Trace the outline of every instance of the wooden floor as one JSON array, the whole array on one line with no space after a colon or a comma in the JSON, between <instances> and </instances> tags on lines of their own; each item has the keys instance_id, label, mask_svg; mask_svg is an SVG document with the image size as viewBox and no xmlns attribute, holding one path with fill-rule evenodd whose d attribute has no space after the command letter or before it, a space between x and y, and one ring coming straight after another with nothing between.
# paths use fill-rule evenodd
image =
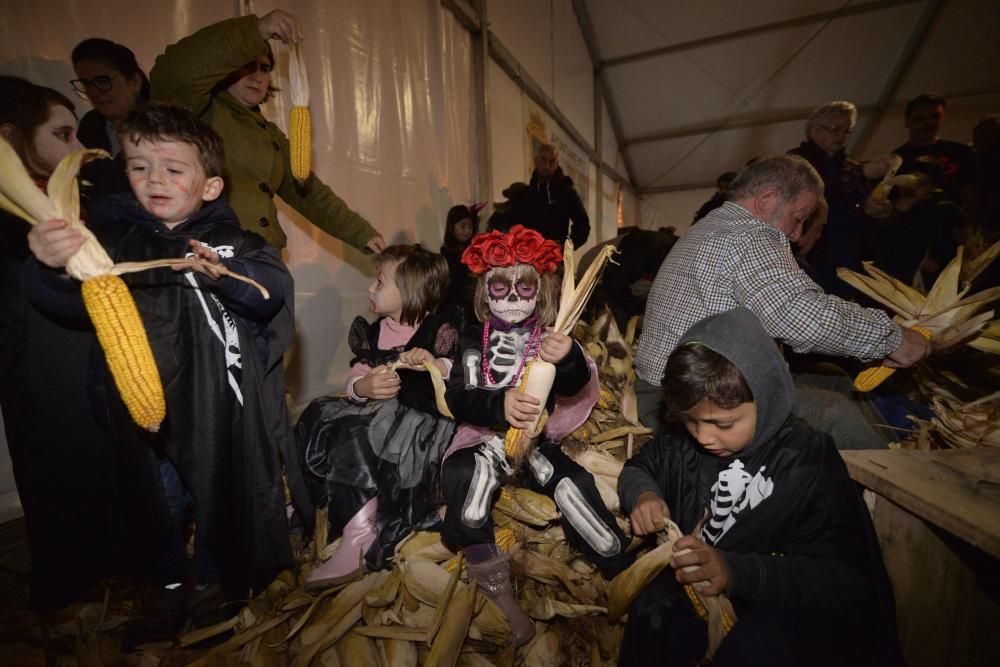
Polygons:
<instances>
[{"instance_id":1,"label":"wooden floor","mask_svg":"<svg viewBox=\"0 0 1000 667\"><path fill-rule=\"evenodd\" d=\"M24 518L20 517L16 519L0 524L0 611L24 610L28 607L30 583L31 561L27 541Z\"/></svg>"}]
</instances>

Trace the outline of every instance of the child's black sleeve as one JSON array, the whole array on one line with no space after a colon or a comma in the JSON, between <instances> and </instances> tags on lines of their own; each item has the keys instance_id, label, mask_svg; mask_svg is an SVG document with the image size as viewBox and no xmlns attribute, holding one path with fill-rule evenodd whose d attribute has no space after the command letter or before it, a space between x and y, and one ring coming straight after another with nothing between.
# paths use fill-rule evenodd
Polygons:
<instances>
[{"instance_id":1,"label":"child's black sleeve","mask_svg":"<svg viewBox=\"0 0 1000 667\"><path fill-rule=\"evenodd\" d=\"M573 396L583 389L590 379L590 368L579 344L574 340L570 350L565 358L556 365L556 371L552 391L555 395L568 397Z\"/></svg>"},{"instance_id":2,"label":"child's black sleeve","mask_svg":"<svg viewBox=\"0 0 1000 667\"><path fill-rule=\"evenodd\" d=\"M480 426L492 427L506 422L504 414L504 398L507 390L490 390L466 385L465 370L466 355L470 352L469 346L463 345L449 375L446 391L446 401L457 422Z\"/></svg>"},{"instance_id":3,"label":"child's black sleeve","mask_svg":"<svg viewBox=\"0 0 1000 667\"><path fill-rule=\"evenodd\" d=\"M217 281L201 274L196 274L200 284L217 295L224 303L239 315L258 322L268 322L284 305L285 287L292 279L277 250L270 246L264 246L234 258L225 258L221 261L228 269L258 282L268 290L270 299L266 299L256 287L231 277L224 276Z\"/></svg>"},{"instance_id":4,"label":"child's black sleeve","mask_svg":"<svg viewBox=\"0 0 1000 667\"><path fill-rule=\"evenodd\" d=\"M25 263L23 271L23 288L27 299L46 316L63 319L79 319L86 320L88 317L81 294L81 282L60 271L54 270L38 262L34 257L30 257Z\"/></svg>"},{"instance_id":5,"label":"child's black sleeve","mask_svg":"<svg viewBox=\"0 0 1000 667\"><path fill-rule=\"evenodd\" d=\"M777 554L723 552L730 571L730 595L757 605L771 605L834 610L845 609L864 601L873 594L869 571L873 558L880 558L867 512L839 454L831 444L827 449L818 471L801 500L788 534Z\"/></svg>"},{"instance_id":6,"label":"child's black sleeve","mask_svg":"<svg viewBox=\"0 0 1000 667\"><path fill-rule=\"evenodd\" d=\"M618 490L623 514L629 514L640 496L646 492L654 492L663 499L665 491L657 480L665 478L664 470L669 451L669 438L667 433L661 430L655 439L646 444L639 452L625 463L618 480Z\"/></svg>"}]
</instances>

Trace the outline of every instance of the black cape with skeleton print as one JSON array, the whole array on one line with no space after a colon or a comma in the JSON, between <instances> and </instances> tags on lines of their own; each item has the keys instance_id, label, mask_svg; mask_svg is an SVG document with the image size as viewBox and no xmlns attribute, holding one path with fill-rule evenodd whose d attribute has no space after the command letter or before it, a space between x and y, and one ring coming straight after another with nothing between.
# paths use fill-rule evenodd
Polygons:
<instances>
[{"instance_id":1,"label":"black cape with skeleton print","mask_svg":"<svg viewBox=\"0 0 1000 667\"><path fill-rule=\"evenodd\" d=\"M665 428L633 458L626 463L618 482L623 511L630 512L641 494L652 490L664 499L675 522L685 534L693 534L722 551L730 571L729 595L735 603L756 606L802 608L870 618L871 636L857 642L844 638L868 657L851 664L894 664L898 655L892 595L869 513L830 437L790 413L795 392L787 366L776 345L748 310L737 309L699 321L682 338L679 346L692 341L707 346L731 360L743 374L755 398L756 420L753 440L742 452L724 459L708 453L680 426Z\"/></svg>"},{"instance_id":2,"label":"black cape with skeleton print","mask_svg":"<svg viewBox=\"0 0 1000 667\"><path fill-rule=\"evenodd\" d=\"M227 266L264 284L272 296L266 302L253 287L227 277L216 281L189 272L179 273L167 268L124 275L144 324L165 391L167 416L158 434L147 434L132 423L112 387L108 407L115 438L122 500L134 559L155 560L168 526L158 469L158 457L169 457L194 498L209 549L226 596L234 600L268 583L274 574L292 563L281 477L280 451L287 465L293 497L305 496L285 403L282 358L294 335L292 278L278 252L257 235L243 231L224 199L207 204L182 225L169 230L150 216L129 194L109 197L90 214L95 231L115 261L137 261L186 256L189 239L197 239L216 250Z\"/></svg>"}]
</instances>

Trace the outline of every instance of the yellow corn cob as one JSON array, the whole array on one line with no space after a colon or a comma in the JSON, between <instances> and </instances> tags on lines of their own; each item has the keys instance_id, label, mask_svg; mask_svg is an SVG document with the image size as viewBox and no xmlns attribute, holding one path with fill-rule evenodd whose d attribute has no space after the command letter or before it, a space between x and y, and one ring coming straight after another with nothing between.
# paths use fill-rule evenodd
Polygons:
<instances>
[{"instance_id":1,"label":"yellow corn cob","mask_svg":"<svg viewBox=\"0 0 1000 667\"><path fill-rule=\"evenodd\" d=\"M858 391L863 392L868 392L873 390L892 375L897 369L882 365L877 365L864 370L857 375L853 383L853 388ZM923 327L915 326L911 328L924 336L927 340L931 339L932 335L930 331Z\"/></svg>"},{"instance_id":2,"label":"yellow corn cob","mask_svg":"<svg viewBox=\"0 0 1000 667\"><path fill-rule=\"evenodd\" d=\"M166 414L165 399L161 381L141 319L128 288L120 277L108 274L88 279L82 283L82 295L87 310L93 323L100 343L105 352L108 365L122 399L134 421L149 431L157 431Z\"/></svg>"},{"instance_id":3,"label":"yellow corn cob","mask_svg":"<svg viewBox=\"0 0 1000 667\"><path fill-rule=\"evenodd\" d=\"M700 597L694 590L691 585L685 585L684 589L689 599L696 614L703 620L707 622L709 619L709 613ZM731 631L734 625L733 618L727 613L724 610L722 615L723 623L723 627L727 633Z\"/></svg>"},{"instance_id":4,"label":"yellow corn cob","mask_svg":"<svg viewBox=\"0 0 1000 667\"><path fill-rule=\"evenodd\" d=\"M311 171L311 115L308 107L293 106L290 113L289 132L291 169L293 177L299 181L304 181L308 178Z\"/></svg>"},{"instance_id":5,"label":"yellow corn cob","mask_svg":"<svg viewBox=\"0 0 1000 667\"><path fill-rule=\"evenodd\" d=\"M519 440L524 432L522 429L512 427L507 430L504 441L504 448L506 456L512 459L516 457ZM524 391L530 371L531 364L528 364L524 370L518 386L518 390Z\"/></svg>"},{"instance_id":6,"label":"yellow corn cob","mask_svg":"<svg viewBox=\"0 0 1000 667\"><path fill-rule=\"evenodd\" d=\"M495 530L495 542L499 549L508 553L513 550L517 543L517 535L512 529L506 527ZM442 567L449 573L453 572L457 566L460 558L456 555L447 561ZM502 493L508 493L505 488Z\"/></svg>"}]
</instances>

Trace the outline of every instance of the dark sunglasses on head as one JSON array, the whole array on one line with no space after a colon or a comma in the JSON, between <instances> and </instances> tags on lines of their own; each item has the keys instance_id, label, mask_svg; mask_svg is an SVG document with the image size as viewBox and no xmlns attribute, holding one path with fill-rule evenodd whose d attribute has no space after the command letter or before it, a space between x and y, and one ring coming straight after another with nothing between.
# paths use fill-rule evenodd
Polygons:
<instances>
[{"instance_id":1,"label":"dark sunglasses on head","mask_svg":"<svg viewBox=\"0 0 1000 667\"><path fill-rule=\"evenodd\" d=\"M88 89L97 89L98 91L105 92L110 91L113 85L113 79L119 75L116 73L110 76L98 76L92 79L75 79L70 81L76 93L85 99L87 98L87 93Z\"/></svg>"}]
</instances>

